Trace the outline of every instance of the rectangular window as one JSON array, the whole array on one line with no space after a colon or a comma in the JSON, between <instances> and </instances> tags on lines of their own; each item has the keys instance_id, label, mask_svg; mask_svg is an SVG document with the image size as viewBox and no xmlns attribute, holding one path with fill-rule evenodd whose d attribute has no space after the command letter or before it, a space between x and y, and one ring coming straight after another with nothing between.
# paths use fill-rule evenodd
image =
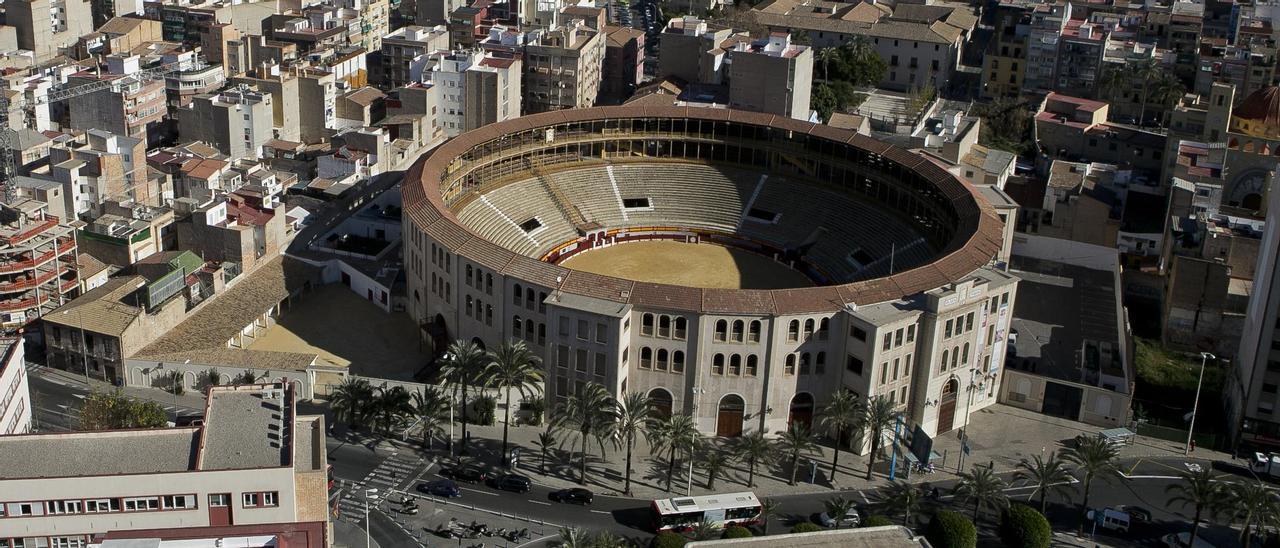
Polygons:
<instances>
[{"instance_id":1,"label":"rectangular window","mask_svg":"<svg viewBox=\"0 0 1280 548\"><path fill-rule=\"evenodd\" d=\"M607 355L604 353L596 353L595 358L594 373L596 376L603 377L606 375L606 365Z\"/></svg>"},{"instance_id":2,"label":"rectangular window","mask_svg":"<svg viewBox=\"0 0 1280 548\"><path fill-rule=\"evenodd\" d=\"M951 338L953 331L953 320L947 320L945 325L945 329L944 338Z\"/></svg>"},{"instance_id":3,"label":"rectangular window","mask_svg":"<svg viewBox=\"0 0 1280 548\"><path fill-rule=\"evenodd\" d=\"M897 381L899 377L900 365L900 358L895 358L893 362L893 367L892 380Z\"/></svg>"},{"instance_id":4,"label":"rectangular window","mask_svg":"<svg viewBox=\"0 0 1280 548\"><path fill-rule=\"evenodd\" d=\"M226 507L230 505L230 494L210 494L208 497L210 507Z\"/></svg>"},{"instance_id":5,"label":"rectangular window","mask_svg":"<svg viewBox=\"0 0 1280 548\"><path fill-rule=\"evenodd\" d=\"M261 505L265 507L275 507L279 505L278 496L278 492L272 491L270 492L265 492L261 493L262 497L262 501Z\"/></svg>"},{"instance_id":6,"label":"rectangular window","mask_svg":"<svg viewBox=\"0 0 1280 548\"><path fill-rule=\"evenodd\" d=\"M892 333L886 333L883 337L882 350L888 350L891 348L892 338Z\"/></svg>"},{"instance_id":7,"label":"rectangular window","mask_svg":"<svg viewBox=\"0 0 1280 548\"><path fill-rule=\"evenodd\" d=\"M570 334L570 323L569 318L565 317L561 317L559 320L559 335L563 337L568 337Z\"/></svg>"},{"instance_id":8,"label":"rectangular window","mask_svg":"<svg viewBox=\"0 0 1280 548\"><path fill-rule=\"evenodd\" d=\"M124 511L135 511L154 510L159 509L159 501L158 497L139 497L135 498L128 498L124 499Z\"/></svg>"},{"instance_id":9,"label":"rectangular window","mask_svg":"<svg viewBox=\"0 0 1280 548\"><path fill-rule=\"evenodd\" d=\"M595 341L596 343L603 344L607 343L607 325L599 322L596 326Z\"/></svg>"},{"instance_id":10,"label":"rectangular window","mask_svg":"<svg viewBox=\"0 0 1280 548\"><path fill-rule=\"evenodd\" d=\"M561 368L567 368L569 365L569 348L564 345L557 345L557 366Z\"/></svg>"},{"instance_id":11,"label":"rectangular window","mask_svg":"<svg viewBox=\"0 0 1280 548\"><path fill-rule=\"evenodd\" d=\"M881 368L881 372L879 384L882 385L886 384L888 372L889 364L888 362L883 362Z\"/></svg>"},{"instance_id":12,"label":"rectangular window","mask_svg":"<svg viewBox=\"0 0 1280 548\"><path fill-rule=\"evenodd\" d=\"M162 507L165 509L186 509L195 507L194 496L184 495L165 495L162 500Z\"/></svg>"},{"instance_id":13,"label":"rectangular window","mask_svg":"<svg viewBox=\"0 0 1280 548\"><path fill-rule=\"evenodd\" d=\"M590 338L590 330L588 321L584 320L578 320L577 325L577 339L585 341Z\"/></svg>"},{"instance_id":14,"label":"rectangular window","mask_svg":"<svg viewBox=\"0 0 1280 548\"><path fill-rule=\"evenodd\" d=\"M581 372L586 372L588 369L588 351L584 349L576 349L576 357L575 370Z\"/></svg>"},{"instance_id":15,"label":"rectangular window","mask_svg":"<svg viewBox=\"0 0 1280 548\"><path fill-rule=\"evenodd\" d=\"M971 331L974 327L974 322L975 316L974 312L967 313L966 320L965 319L966 324L965 331Z\"/></svg>"},{"instance_id":16,"label":"rectangular window","mask_svg":"<svg viewBox=\"0 0 1280 548\"><path fill-rule=\"evenodd\" d=\"M100 513L120 510L118 499L96 499L85 501L86 512L91 513ZM2 515L3 505L0 505L0 515Z\"/></svg>"},{"instance_id":17,"label":"rectangular window","mask_svg":"<svg viewBox=\"0 0 1280 548\"><path fill-rule=\"evenodd\" d=\"M259 506L260 498L259 493L242 493L242 507L251 508Z\"/></svg>"},{"instance_id":18,"label":"rectangular window","mask_svg":"<svg viewBox=\"0 0 1280 548\"><path fill-rule=\"evenodd\" d=\"M866 331L858 327L851 327L851 336L860 341L866 341L867 335Z\"/></svg>"},{"instance_id":19,"label":"rectangular window","mask_svg":"<svg viewBox=\"0 0 1280 548\"><path fill-rule=\"evenodd\" d=\"M895 347L903 345L904 333L904 328L898 328L895 333L895 338L894 345Z\"/></svg>"},{"instance_id":20,"label":"rectangular window","mask_svg":"<svg viewBox=\"0 0 1280 548\"><path fill-rule=\"evenodd\" d=\"M909 343L914 342L915 336L915 325L910 325L907 327L906 342Z\"/></svg>"},{"instance_id":21,"label":"rectangular window","mask_svg":"<svg viewBox=\"0 0 1280 548\"><path fill-rule=\"evenodd\" d=\"M860 376L863 374L863 361L857 357L849 355L846 360L846 368L847 370Z\"/></svg>"}]
</instances>

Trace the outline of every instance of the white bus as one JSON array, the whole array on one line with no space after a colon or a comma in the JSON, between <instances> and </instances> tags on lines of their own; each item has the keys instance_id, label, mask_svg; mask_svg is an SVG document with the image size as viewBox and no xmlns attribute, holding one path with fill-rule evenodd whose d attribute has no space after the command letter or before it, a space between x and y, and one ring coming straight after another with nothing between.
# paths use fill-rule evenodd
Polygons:
<instances>
[{"instance_id":1,"label":"white bus","mask_svg":"<svg viewBox=\"0 0 1280 548\"><path fill-rule=\"evenodd\" d=\"M652 504L653 514L653 528L655 532L670 531L685 531L704 520L722 528L734 525L749 526L760 522L762 509L760 501L752 491L734 493L664 499L655 500Z\"/></svg>"}]
</instances>

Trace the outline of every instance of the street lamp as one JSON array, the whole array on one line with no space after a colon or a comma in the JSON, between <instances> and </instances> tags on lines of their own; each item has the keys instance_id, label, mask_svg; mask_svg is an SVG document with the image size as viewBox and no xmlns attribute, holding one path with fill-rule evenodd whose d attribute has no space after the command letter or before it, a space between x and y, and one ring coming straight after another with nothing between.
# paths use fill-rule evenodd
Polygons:
<instances>
[{"instance_id":1,"label":"street lamp","mask_svg":"<svg viewBox=\"0 0 1280 548\"><path fill-rule=\"evenodd\" d=\"M1207 352L1201 352L1201 358L1202 358L1197 385L1196 393L1193 405L1189 427L1187 441L1184 450L1184 455L1189 455L1191 451L1192 438L1194 430L1196 415L1198 411L1198 405L1202 385L1204 370L1208 359L1217 359L1214 354Z\"/></svg>"},{"instance_id":2,"label":"street lamp","mask_svg":"<svg viewBox=\"0 0 1280 548\"><path fill-rule=\"evenodd\" d=\"M369 500L372 499L376 501L378 498L378 488L370 488L364 490L365 504L365 518L366 540L366 548L371 548L371 524L369 518Z\"/></svg>"},{"instance_id":3,"label":"street lamp","mask_svg":"<svg viewBox=\"0 0 1280 548\"><path fill-rule=\"evenodd\" d=\"M970 381L966 387L967 397L963 424L960 431L961 447L958 463L957 472L964 472L965 450L968 446L967 429L975 390L977 389L976 378L978 373L978 369L970 369Z\"/></svg>"}]
</instances>

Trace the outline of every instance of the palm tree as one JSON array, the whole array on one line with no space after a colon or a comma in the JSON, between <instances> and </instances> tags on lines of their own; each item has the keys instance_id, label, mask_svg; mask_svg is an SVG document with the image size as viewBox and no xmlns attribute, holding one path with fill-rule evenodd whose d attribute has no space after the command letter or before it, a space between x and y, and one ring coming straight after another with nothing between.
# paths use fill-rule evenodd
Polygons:
<instances>
[{"instance_id":1,"label":"palm tree","mask_svg":"<svg viewBox=\"0 0 1280 548\"><path fill-rule=\"evenodd\" d=\"M470 341L458 340L450 344L443 358L440 373L443 382L456 394L460 393L461 410L462 438L461 453L466 454L468 435L467 429L468 423L468 413L467 396L469 387L476 384L480 374L487 364L486 356L479 346Z\"/></svg>"},{"instance_id":2,"label":"palm tree","mask_svg":"<svg viewBox=\"0 0 1280 548\"><path fill-rule=\"evenodd\" d=\"M512 405L511 396L512 389L516 389L524 399L542 394L543 373L541 359L528 349L523 341L513 340L488 353L489 362L484 372L491 385L504 390L505 402L501 459L506 460L508 452L508 432Z\"/></svg>"},{"instance_id":3,"label":"palm tree","mask_svg":"<svg viewBox=\"0 0 1280 548\"><path fill-rule=\"evenodd\" d=\"M777 515L779 504L775 499L761 499L761 512L759 518L762 524L762 533L767 536L768 534L768 523L771 518Z\"/></svg>"},{"instance_id":4,"label":"palm tree","mask_svg":"<svg viewBox=\"0 0 1280 548\"><path fill-rule=\"evenodd\" d=\"M868 465L866 473L866 480L872 480L872 468L877 455L881 448L883 433L893 427L896 417L893 403L883 396L878 396L866 402L863 413L864 431L871 436L871 451L868 457Z\"/></svg>"},{"instance_id":5,"label":"palm tree","mask_svg":"<svg viewBox=\"0 0 1280 548\"><path fill-rule=\"evenodd\" d=\"M817 59L821 64L822 67L823 81L829 81L829 64L832 59L836 58L840 55L840 51L835 48L823 48L818 50Z\"/></svg>"},{"instance_id":6,"label":"palm tree","mask_svg":"<svg viewBox=\"0 0 1280 548\"><path fill-rule=\"evenodd\" d=\"M707 475L706 489L710 490L714 490L714 484L717 478L726 466L731 463L734 456L712 442L704 444L705 451L701 456L700 463Z\"/></svg>"},{"instance_id":7,"label":"palm tree","mask_svg":"<svg viewBox=\"0 0 1280 548\"><path fill-rule=\"evenodd\" d=\"M590 544L591 548L630 548L634 545L622 537L607 530L596 533L591 539Z\"/></svg>"},{"instance_id":8,"label":"palm tree","mask_svg":"<svg viewBox=\"0 0 1280 548\"><path fill-rule=\"evenodd\" d=\"M836 393L822 410L819 419L819 424L833 440L833 458L831 462L831 471L832 481L836 479L838 472L838 460L841 448L847 434L861 428L864 415L856 394L847 390L841 390Z\"/></svg>"},{"instance_id":9,"label":"palm tree","mask_svg":"<svg viewBox=\"0 0 1280 548\"><path fill-rule=\"evenodd\" d=\"M615 416L615 431L617 435L616 440L626 451L624 478L624 494L630 494L633 450L637 439L644 431L652 417L653 409L649 398L645 395L635 392L628 392L616 403Z\"/></svg>"},{"instance_id":10,"label":"palm tree","mask_svg":"<svg viewBox=\"0 0 1280 548\"><path fill-rule=\"evenodd\" d=\"M384 386L378 390L376 398L371 404L371 408L375 421L375 427L380 430L386 435L390 435L393 429L404 422L405 417L415 415L412 396L403 386L388 387Z\"/></svg>"},{"instance_id":11,"label":"palm tree","mask_svg":"<svg viewBox=\"0 0 1280 548\"><path fill-rule=\"evenodd\" d=\"M1051 490L1064 495L1068 492L1072 478L1062 460L1058 460L1058 455L1055 451L1046 459L1034 454L1031 461L1024 459L1020 462L1014 477L1015 480L1025 480L1036 486L1036 492L1039 493L1040 511L1043 515L1047 508L1047 496Z\"/></svg>"},{"instance_id":12,"label":"palm tree","mask_svg":"<svg viewBox=\"0 0 1280 548\"><path fill-rule=\"evenodd\" d=\"M851 511L856 508L856 503L852 500L846 499L840 496L835 497L824 501L824 507L827 515L833 520L837 529Z\"/></svg>"},{"instance_id":13,"label":"palm tree","mask_svg":"<svg viewBox=\"0 0 1280 548\"><path fill-rule=\"evenodd\" d=\"M793 422L790 429L782 433L775 442L776 447L780 457L788 462L790 467L790 474L789 485L795 485L800 456L807 454L819 449L812 436L805 428L800 422Z\"/></svg>"},{"instance_id":14,"label":"palm tree","mask_svg":"<svg viewBox=\"0 0 1280 548\"><path fill-rule=\"evenodd\" d=\"M706 541L716 539L720 537L722 533L722 527L716 523L704 519L691 527L690 533L694 541Z\"/></svg>"},{"instance_id":15,"label":"palm tree","mask_svg":"<svg viewBox=\"0 0 1280 548\"><path fill-rule=\"evenodd\" d=\"M1243 527L1239 540L1240 544L1248 548L1252 545L1253 531L1266 531L1266 528L1276 526L1280 520L1280 500L1260 481L1230 484L1227 489L1230 500L1228 505L1232 521L1239 521Z\"/></svg>"},{"instance_id":16,"label":"palm tree","mask_svg":"<svg viewBox=\"0 0 1280 548\"><path fill-rule=\"evenodd\" d=\"M911 519L921 509L925 495L919 486L895 479L892 479L883 500L886 506L892 509L903 513L903 526L908 526Z\"/></svg>"},{"instance_id":17,"label":"palm tree","mask_svg":"<svg viewBox=\"0 0 1280 548\"><path fill-rule=\"evenodd\" d=\"M700 438L695 422L691 416L682 414L673 414L662 420L656 420L649 423L646 434L654 453L668 452L668 466L666 491L671 491L672 478L675 472L675 465L678 452L690 453L694 445Z\"/></svg>"},{"instance_id":18,"label":"palm tree","mask_svg":"<svg viewBox=\"0 0 1280 548\"><path fill-rule=\"evenodd\" d=\"M1133 76L1142 81L1142 93L1141 108L1138 119L1139 124L1142 124L1145 119L1147 103L1151 95L1154 81L1158 80L1163 73L1162 67L1153 59L1144 59L1133 63L1130 69Z\"/></svg>"},{"instance_id":19,"label":"palm tree","mask_svg":"<svg viewBox=\"0 0 1280 548\"><path fill-rule=\"evenodd\" d=\"M1098 81L1099 97L1113 103L1115 96L1125 88L1129 81L1129 73L1120 67L1108 66L1103 69Z\"/></svg>"},{"instance_id":20,"label":"palm tree","mask_svg":"<svg viewBox=\"0 0 1280 548\"><path fill-rule=\"evenodd\" d=\"M765 432L758 430L734 439L732 446L736 459L747 462L748 466L748 487L754 487L754 474L757 462L768 457L772 447L770 442L765 436Z\"/></svg>"},{"instance_id":21,"label":"palm tree","mask_svg":"<svg viewBox=\"0 0 1280 548\"><path fill-rule=\"evenodd\" d=\"M1005 482L993 473L991 468L978 466L967 472L962 472L958 475L960 479L951 492L958 498L973 502L973 518L976 523L978 519L980 510L985 506L997 511L1008 506L1008 499L1003 490L1006 486Z\"/></svg>"},{"instance_id":22,"label":"palm tree","mask_svg":"<svg viewBox=\"0 0 1280 548\"><path fill-rule=\"evenodd\" d=\"M329 399L335 415L336 420L346 423L354 427L358 426L364 416L369 401L373 399L374 389L366 380L352 376L348 376L332 390Z\"/></svg>"},{"instance_id":23,"label":"palm tree","mask_svg":"<svg viewBox=\"0 0 1280 548\"><path fill-rule=\"evenodd\" d=\"M1223 484L1218 482L1217 478L1207 467L1203 467L1197 472L1182 472L1181 477L1182 481L1166 487L1166 494L1171 495L1168 503L1171 507L1176 504L1184 507L1190 504L1194 509L1193 524L1188 545L1195 546L1198 532L1205 510L1209 510L1209 517L1218 514L1227 499L1227 493Z\"/></svg>"},{"instance_id":24,"label":"palm tree","mask_svg":"<svg viewBox=\"0 0 1280 548\"><path fill-rule=\"evenodd\" d=\"M576 527L568 527L560 529L559 533L560 537L558 546L561 548L591 548L591 539L589 534L583 529Z\"/></svg>"},{"instance_id":25,"label":"palm tree","mask_svg":"<svg viewBox=\"0 0 1280 548\"><path fill-rule=\"evenodd\" d=\"M548 453L557 443L555 432L552 426L549 423L546 429L538 434L535 444L539 449L540 455L539 474L545 474L545 464L547 460Z\"/></svg>"},{"instance_id":26,"label":"palm tree","mask_svg":"<svg viewBox=\"0 0 1280 548\"><path fill-rule=\"evenodd\" d=\"M447 423L449 414L448 407L448 401L441 390L433 386L426 386L420 391L413 393L413 408L416 415L422 425L423 443L430 450L433 446L434 437L438 434L443 434Z\"/></svg>"},{"instance_id":27,"label":"palm tree","mask_svg":"<svg viewBox=\"0 0 1280 548\"><path fill-rule=\"evenodd\" d=\"M588 382L575 394L570 395L558 411L553 422L577 434L580 444L580 484L586 484L586 476L588 452L588 441L593 438L599 443L603 453L605 439L611 432L614 422L614 402L602 385L594 382Z\"/></svg>"},{"instance_id":28,"label":"palm tree","mask_svg":"<svg viewBox=\"0 0 1280 548\"><path fill-rule=\"evenodd\" d=\"M1152 99L1161 107L1160 124L1163 125L1165 116L1167 116L1170 110L1186 92L1186 90L1181 81L1175 76L1168 72L1161 72L1159 78L1155 81L1152 93Z\"/></svg>"},{"instance_id":29,"label":"palm tree","mask_svg":"<svg viewBox=\"0 0 1280 548\"><path fill-rule=\"evenodd\" d=\"M1083 496L1080 503L1081 521L1079 530L1083 531L1086 517L1092 482L1096 476L1115 469L1118 454L1115 447L1098 437L1085 437L1078 440L1076 446L1068 449L1064 453L1064 460L1075 465L1075 472L1082 472L1084 476L1081 481L1083 490Z\"/></svg>"}]
</instances>

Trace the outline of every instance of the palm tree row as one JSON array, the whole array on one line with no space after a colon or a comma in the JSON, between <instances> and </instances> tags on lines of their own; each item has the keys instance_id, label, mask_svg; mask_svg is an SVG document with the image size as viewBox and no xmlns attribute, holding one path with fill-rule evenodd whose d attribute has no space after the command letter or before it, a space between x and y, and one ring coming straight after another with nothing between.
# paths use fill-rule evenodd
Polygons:
<instances>
[{"instance_id":1,"label":"palm tree row","mask_svg":"<svg viewBox=\"0 0 1280 548\"><path fill-rule=\"evenodd\" d=\"M877 396L869 400L860 401L856 395L846 389L836 393L822 410L819 417L819 425L833 441L833 457L831 463L831 476L834 481L838 474L838 462L840 451L852 441L862 442L864 435L870 435L870 451L865 479L870 480L872 476L872 468L878 454L882 449L881 445L884 434L893 427L897 415L892 402L882 396Z\"/></svg>"},{"instance_id":2,"label":"palm tree row","mask_svg":"<svg viewBox=\"0 0 1280 548\"><path fill-rule=\"evenodd\" d=\"M1195 545L1200 525L1205 521L1224 518L1231 524L1239 523L1242 528L1239 537L1239 543L1247 548L1253 545L1256 537L1280 531L1280 498L1260 480L1247 481L1238 483L1225 481L1206 466L1197 471L1182 473L1180 482L1167 486L1166 493L1171 497L1167 503L1171 506L1192 507L1192 526L1189 543Z\"/></svg>"},{"instance_id":3,"label":"palm tree row","mask_svg":"<svg viewBox=\"0 0 1280 548\"><path fill-rule=\"evenodd\" d=\"M389 387L384 385L376 388L366 380L348 376L342 383L335 387L329 398L337 420L355 426L371 424L375 430L387 434L392 433L396 428L405 425L406 418L416 414L411 393L402 386Z\"/></svg>"}]
</instances>

